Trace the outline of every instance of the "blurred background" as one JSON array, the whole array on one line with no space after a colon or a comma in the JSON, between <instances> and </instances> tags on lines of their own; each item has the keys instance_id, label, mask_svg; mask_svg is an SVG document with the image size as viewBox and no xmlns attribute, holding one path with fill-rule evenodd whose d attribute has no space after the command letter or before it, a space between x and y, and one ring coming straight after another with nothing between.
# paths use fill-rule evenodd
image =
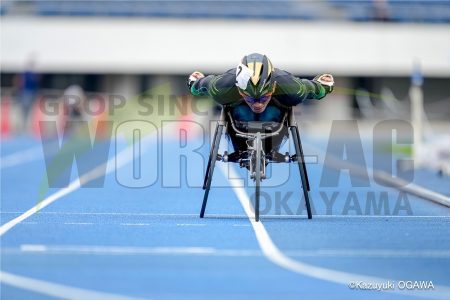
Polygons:
<instances>
[{"instance_id":1,"label":"blurred background","mask_svg":"<svg viewBox=\"0 0 450 300\"><path fill-rule=\"evenodd\" d=\"M87 105L109 108L101 103L111 94L122 95L128 100L161 85L165 87L160 93L180 96L187 95L186 79L193 70L217 74L236 66L242 56L252 52L259 52L268 55L276 67L281 68L301 77L311 78L318 73L332 73L336 80L336 91L324 101L308 101L303 106L302 121L314 120L314 129L337 119L376 120L398 118L410 120L410 87L414 83L422 89L424 111L431 126L445 131L450 114L450 5L448 1L406 1L384 0L362 1L337 0L319 1L142 1L131 0L111 1L47 1L43 0L15 1L1 1L1 81L2 137L26 133L38 134L37 121L43 119L56 119L62 122L71 117L83 117ZM37 107L50 101L62 102L58 116L44 115ZM64 103L63 96L72 93L84 100L76 104ZM101 109L91 109L101 114ZM189 97L183 97L183 101L189 101Z\"/></svg>"}]
</instances>

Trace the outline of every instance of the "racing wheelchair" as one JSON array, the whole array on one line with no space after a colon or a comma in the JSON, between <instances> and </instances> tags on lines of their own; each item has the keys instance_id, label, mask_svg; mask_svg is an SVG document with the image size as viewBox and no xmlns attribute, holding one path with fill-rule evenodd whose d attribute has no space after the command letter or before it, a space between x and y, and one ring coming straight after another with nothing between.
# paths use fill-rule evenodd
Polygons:
<instances>
[{"instance_id":1,"label":"racing wheelchair","mask_svg":"<svg viewBox=\"0 0 450 300\"><path fill-rule=\"evenodd\" d=\"M301 141L299 131L292 108L287 108L282 119L281 123L275 122L262 122L258 121L248 122L242 122L234 119L228 106L223 106L220 116L215 129L203 185L204 195L200 214L200 218L204 217L207 202L215 166L216 161L229 162L237 163L242 167L247 168L250 174L250 178L255 181L255 194L254 203L255 221L259 221L260 191L261 181L266 178L266 167L268 163L297 163L299 168L301 182L308 218L312 218L309 193L310 189ZM231 142L235 151L229 154L226 150L223 154L218 154L220 141L224 130L227 137ZM289 131L294 143L295 151L295 155L290 155L287 151L284 155L278 152L278 151L285 140L289 139Z\"/></svg>"}]
</instances>

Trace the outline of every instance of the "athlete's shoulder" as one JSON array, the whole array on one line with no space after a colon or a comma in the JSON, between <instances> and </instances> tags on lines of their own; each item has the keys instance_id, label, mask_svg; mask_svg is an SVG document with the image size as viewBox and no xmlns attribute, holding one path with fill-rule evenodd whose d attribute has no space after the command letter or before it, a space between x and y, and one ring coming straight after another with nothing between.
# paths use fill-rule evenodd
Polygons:
<instances>
[{"instance_id":1,"label":"athlete's shoulder","mask_svg":"<svg viewBox=\"0 0 450 300\"><path fill-rule=\"evenodd\" d=\"M236 68L232 68L228 70L223 74L226 75L224 74L228 75L231 75L235 77L236 75Z\"/></svg>"},{"instance_id":2,"label":"athlete's shoulder","mask_svg":"<svg viewBox=\"0 0 450 300\"><path fill-rule=\"evenodd\" d=\"M292 74L286 71L281 69L275 68L272 74L272 75L274 79L277 78L287 76L293 76Z\"/></svg>"},{"instance_id":3,"label":"athlete's shoulder","mask_svg":"<svg viewBox=\"0 0 450 300\"><path fill-rule=\"evenodd\" d=\"M241 98L238 92L236 85L235 86L236 80L235 69L231 69L221 74L213 77L209 85L209 92L210 96L212 96L214 100L220 104L228 104L233 103L237 101Z\"/></svg>"},{"instance_id":4,"label":"athlete's shoulder","mask_svg":"<svg viewBox=\"0 0 450 300\"><path fill-rule=\"evenodd\" d=\"M212 84L214 88L219 89L230 88L235 86L236 77L235 73L235 69L231 69L221 74L213 77Z\"/></svg>"}]
</instances>

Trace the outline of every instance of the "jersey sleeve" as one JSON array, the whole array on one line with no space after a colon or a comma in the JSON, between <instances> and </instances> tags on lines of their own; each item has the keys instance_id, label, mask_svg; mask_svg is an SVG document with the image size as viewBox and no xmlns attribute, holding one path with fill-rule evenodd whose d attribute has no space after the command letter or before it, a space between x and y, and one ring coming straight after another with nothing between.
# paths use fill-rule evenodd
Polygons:
<instances>
[{"instance_id":1,"label":"jersey sleeve","mask_svg":"<svg viewBox=\"0 0 450 300\"><path fill-rule=\"evenodd\" d=\"M205 77L198 80L192 85L191 89L191 93L195 96L208 96L214 99L215 102L222 105L234 104L242 100L242 97L239 95L238 90L235 85L236 77L234 73L234 69L230 69L230 70L223 74L219 75L210 75Z\"/></svg>"},{"instance_id":2,"label":"jersey sleeve","mask_svg":"<svg viewBox=\"0 0 450 300\"><path fill-rule=\"evenodd\" d=\"M315 99L319 100L326 96L326 91L324 87L319 83L312 80L298 78L289 73L288 72L276 69L274 79L277 85L275 90L274 95L283 105L290 106L294 106L302 102L307 99Z\"/></svg>"}]
</instances>

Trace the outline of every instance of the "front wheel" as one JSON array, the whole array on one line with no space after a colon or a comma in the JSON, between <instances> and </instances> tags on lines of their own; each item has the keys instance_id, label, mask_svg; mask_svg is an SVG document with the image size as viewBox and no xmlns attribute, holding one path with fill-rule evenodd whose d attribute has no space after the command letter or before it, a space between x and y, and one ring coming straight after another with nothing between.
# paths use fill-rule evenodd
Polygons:
<instances>
[{"instance_id":1,"label":"front wheel","mask_svg":"<svg viewBox=\"0 0 450 300\"><path fill-rule=\"evenodd\" d=\"M255 143L255 170L254 168L255 174L255 221L259 221L259 216L260 196L260 190L261 176L262 166L261 162L262 154L262 149L261 134L258 132L256 136Z\"/></svg>"}]
</instances>

